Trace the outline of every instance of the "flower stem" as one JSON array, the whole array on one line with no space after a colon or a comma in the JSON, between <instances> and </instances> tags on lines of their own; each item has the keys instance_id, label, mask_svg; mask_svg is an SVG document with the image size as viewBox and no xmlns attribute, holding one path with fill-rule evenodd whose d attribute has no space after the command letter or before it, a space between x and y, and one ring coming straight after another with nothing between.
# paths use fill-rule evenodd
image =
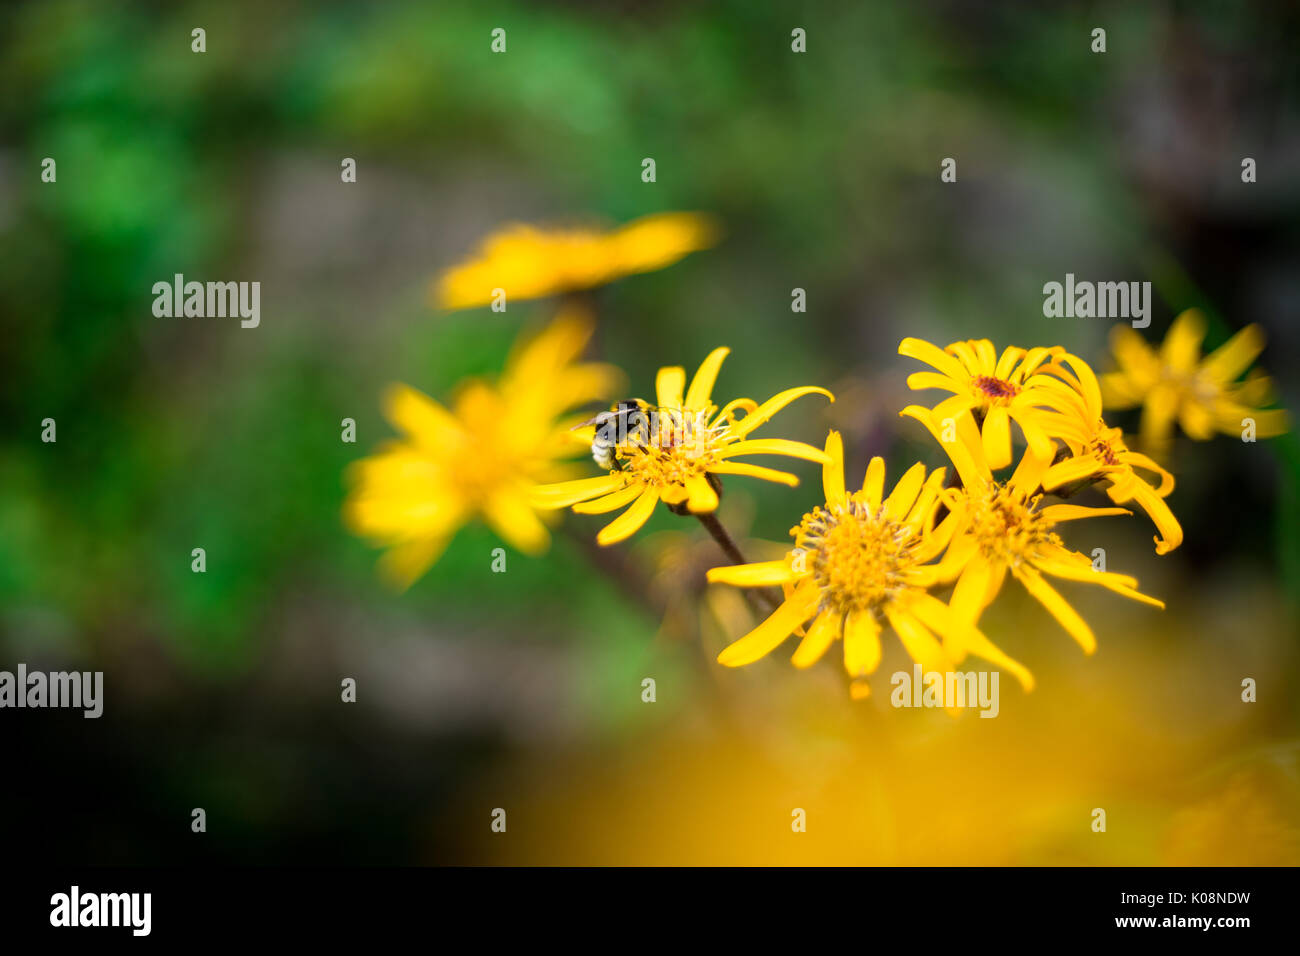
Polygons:
<instances>
[{"instance_id":1,"label":"flower stem","mask_svg":"<svg viewBox=\"0 0 1300 956\"><path fill-rule=\"evenodd\" d=\"M1071 497L1100 480L1100 476L1090 476L1071 484L1057 489L1050 493L1062 499L1067 499Z\"/></svg>"},{"instance_id":2,"label":"flower stem","mask_svg":"<svg viewBox=\"0 0 1300 956\"><path fill-rule=\"evenodd\" d=\"M725 554L735 564L744 564L748 563L732 538L713 513L695 513L695 516L709 533ZM756 595L769 610L775 610L780 604L768 589L753 588L745 590Z\"/></svg>"},{"instance_id":3,"label":"flower stem","mask_svg":"<svg viewBox=\"0 0 1300 956\"><path fill-rule=\"evenodd\" d=\"M743 564L748 563L729 534L717 519L715 513L695 513L697 518L719 545L728 558L735 564Z\"/></svg>"}]
</instances>

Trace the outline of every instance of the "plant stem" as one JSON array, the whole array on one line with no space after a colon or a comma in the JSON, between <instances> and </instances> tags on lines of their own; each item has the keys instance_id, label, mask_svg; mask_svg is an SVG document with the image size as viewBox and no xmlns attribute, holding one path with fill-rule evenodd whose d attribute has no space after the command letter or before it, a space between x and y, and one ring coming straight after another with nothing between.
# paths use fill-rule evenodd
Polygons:
<instances>
[{"instance_id":1,"label":"plant stem","mask_svg":"<svg viewBox=\"0 0 1300 956\"><path fill-rule=\"evenodd\" d=\"M735 564L744 564L748 563L732 538L719 521L713 512L707 513L694 513L696 517L709 533L725 554ZM771 610L775 610L781 602L777 601L768 589L752 588L745 590L754 594Z\"/></svg>"},{"instance_id":2,"label":"plant stem","mask_svg":"<svg viewBox=\"0 0 1300 956\"><path fill-rule=\"evenodd\" d=\"M1066 499L1071 497L1100 480L1100 476L1090 476L1069 485L1057 489L1050 493L1059 498Z\"/></svg>"},{"instance_id":3,"label":"plant stem","mask_svg":"<svg viewBox=\"0 0 1300 956\"><path fill-rule=\"evenodd\" d=\"M748 563L729 534L717 519L715 513L694 513L696 517L719 545L728 558L735 564L743 564Z\"/></svg>"}]
</instances>

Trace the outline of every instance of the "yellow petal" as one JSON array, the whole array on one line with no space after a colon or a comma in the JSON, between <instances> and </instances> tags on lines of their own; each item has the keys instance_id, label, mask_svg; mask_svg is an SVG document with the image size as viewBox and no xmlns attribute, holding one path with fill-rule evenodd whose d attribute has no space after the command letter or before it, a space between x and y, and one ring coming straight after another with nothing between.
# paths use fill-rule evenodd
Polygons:
<instances>
[{"instance_id":1,"label":"yellow petal","mask_svg":"<svg viewBox=\"0 0 1300 956\"><path fill-rule=\"evenodd\" d=\"M399 590L406 590L435 563L445 550L451 539L450 535L433 537L425 537L395 545L380 558L380 570L382 577Z\"/></svg>"},{"instance_id":2,"label":"yellow petal","mask_svg":"<svg viewBox=\"0 0 1300 956\"><path fill-rule=\"evenodd\" d=\"M885 503L886 514L891 518L898 521L904 520L915 502L923 486L926 470L923 463L915 463L902 477Z\"/></svg>"},{"instance_id":3,"label":"yellow petal","mask_svg":"<svg viewBox=\"0 0 1300 956\"><path fill-rule=\"evenodd\" d=\"M1198 402L1186 401L1180 405L1178 419L1183 431L1192 439L1198 441L1207 441L1213 438L1215 434L1215 419L1210 408ZM1153 443L1152 447L1158 451L1162 450L1160 445Z\"/></svg>"},{"instance_id":4,"label":"yellow petal","mask_svg":"<svg viewBox=\"0 0 1300 956\"><path fill-rule=\"evenodd\" d=\"M913 613L925 624L944 637L946 647L950 641L954 646L1011 672L1028 692L1034 688L1034 680L1029 670L999 649L970 621L954 613L947 605L927 594L917 595L912 607Z\"/></svg>"},{"instance_id":5,"label":"yellow petal","mask_svg":"<svg viewBox=\"0 0 1300 956\"><path fill-rule=\"evenodd\" d=\"M958 341L950 344L945 351L956 356L969 375L991 374L993 370L991 363L987 368L983 366L974 348L972 341Z\"/></svg>"},{"instance_id":6,"label":"yellow petal","mask_svg":"<svg viewBox=\"0 0 1300 956\"><path fill-rule=\"evenodd\" d=\"M1140 403L1145 395L1146 389L1139 385L1129 376L1122 372L1114 372L1101 375L1099 379L1103 400L1104 408L1121 410L1130 408Z\"/></svg>"},{"instance_id":7,"label":"yellow petal","mask_svg":"<svg viewBox=\"0 0 1300 956\"><path fill-rule=\"evenodd\" d=\"M955 580L968 563L978 552L978 545L974 538L965 534L954 535L960 522L965 520L964 514L951 513L914 548L911 555L915 562L930 561L947 547L947 551L940 562L912 568L908 577L914 577L919 586L929 586Z\"/></svg>"},{"instance_id":8,"label":"yellow petal","mask_svg":"<svg viewBox=\"0 0 1300 956\"><path fill-rule=\"evenodd\" d=\"M1119 454L1119 460L1124 464L1151 472L1160 479L1160 485L1155 488L1156 494L1163 498L1169 496L1175 488L1175 479L1172 473L1147 456L1136 452L1126 451Z\"/></svg>"},{"instance_id":9,"label":"yellow petal","mask_svg":"<svg viewBox=\"0 0 1300 956\"><path fill-rule=\"evenodd\" d=\"M740 422L736 417L736 413L741 410L747 415L752 414L760 406L750 398L738 398L731 401L722 407L714 418L713 423L734 425Z\"/></svg>"},{"instance_id":10,"label":"yellow petal","mask_svg":"<svg viewBox=\"0 0 1300 956\"><path fill-rule=\"evenodd\" d=\"M1142 336L1128 325L1117 325L1112 330L1110 337L1112 351L1118 364L1128 375L1137 377L1145 381L1148 377L1159 375L1159 360L1155 352Z\"/></svg>"},{"instance_id":11,"label":"yellow petal","mask_svg":"<svg viewBox=\"0 0 1300 956\"><path fill-rule=\"evenodd\" d=\"M1086 407L1093 418L1100 418L1102 409L1102 401L1100 387L1095 374L1090 365L1079 357L1072 354L1066 353L1062 358L1063 363L1069 366L1075 374L1079 391L1084 398Z\"/></svg>"},{"instance_id":12,"label":"yellow petal","mask_svg":"<svg viewBox=\"0 0 1300 956\"><path fill-rule=\"evenodd\" d=\"M615 262L620 270L627 273L638 273L656 270L676 262L691 252L708 248L717 242L721 233L720 225L713 218L696 213L669 212L648 215L625 225L610 236L610 242Z\"/></svg>"},{"instance_id":13,"label":"yellow petal","mask_svg":"<svg viewBox=\"0 0 1300 956\"><path fill-rule=\"evenodd\" d=\"M420 447L443 451L462 433L460 422L438 402L409 386L398 384L389 387L384 399L385 415L394 426L407 434Z\"/></svg>"},{"instance_id":14,"label":"yellow petal","mask_svg":"<svg viewBox=\"0 0 1300 956\"><path fill-rule=\"evenodd\" d=\"M666 504L673 506L677 506L687 501L689 494L684 485L675 484L662 487L660 491L661 500Z\"/></svg>"},{"instance_id":15,"label":"yellow petal","mask_svg":"<svg viewBox=\"0 0 1300 956\"><path fill-rule=\"evenodd\" d=\"M991 602L992 598L989 594L989 585L992 578L992 567L988 561L982 558L973 558L966 566L958 579L949 602L953 612L961 618L972 623L977 623L982 613Z\"/></svg>"},{"instance_id":16,"label":"yellow petal","mask_svg":"<svg viewBox=\"0 0 1300 956\"><path fill-rule=\"evenodd\" d=\"M550 544L549 533L528 503L526 492L521 490L514 491L502 490L494 494L484 505L484 518L496 533L514 547L525 554L534 555L544 552Z\"/></svg>"},{"instance_id":17,"label":"yellow petal","mask_svg":"<svg viewBox=\"0 0 1300 956\"><path fill-rule=\"evenodd\" d=\"M950 440L945 440L945 427L932 411L916 405L905 407L900 413L900 417L909 417L921 422L944 449L953 463L964 486L969 489L983 489L992 479L981 448L978 452L963 441L961 436L955 428Z\"/></svg>"},{"instance_id":18,"label":"yellow petal","mask_svg":"<svg viewBox=\"0 0 1300 956\"><path fill-rule=\"evenodd\" d=\"M936 389L941 389L956 393L966 392L966 385L940 373L932 372L917 372L908 376L907 381L908 388L913 390Z\"/></svg>"},{"instance_id":19,"label":"yellow petal","mask_svg":"<svg viewBox=\"0 0 1300 956\"><path fill-rule=\"evenodd\" d=\"M899 354L927 363L946 375L958 381L966 381L971 377L957 360L929 342L911 337L901 340L899 348Z\"/></svg>"},{"instance_id":20,"label":"yellow petal","mask_svg":"<svg viewBox=\"0 0 1300 956\"><path fill-rule=\"evenodd\" d=\"M932 413L938 426L943 428L950 419L954 423L979 403L975 397L968 393L963 393L945 399L935 406Z\"/></svg>"},{"instance_id":21,"label":"yellow petal","mask_svg":"<svg viewBox=\"0 0 1300 956\"><path fill-rule=\"evenodd\" d=\"M823 388L812 386L802 386L784 390L769 399L732 425L731 434L742 438L770 419L779 411L798 398L810 394L820 394L826 396L830 401L835 402L832 393Z\"/></svg>"},{"instance_id":22,"label":"yellow petal","mask_svg":"<svg viewBox=\"0 0 1300 956\"><path fill-rule=\"evenodd\" d=\"M1180 399L1178 390L1171 385L1157 385L1147 393L1141 414L1140 433L1144 447L1158 451L1165 450L1172 432L1172 424L1176 416Z\"/></svg>"},{"instance_id":23,"label":"yellow petal","mask_svg":"<svg viewBox=\"0 0 1300 956\"><path fill-rule=\"evenodd\" d=\"M1045 556L1035 559L1033 566L1045 573L1068 580L1084 583L1096 583L1118 594L1164 610L1164 602L1136 591L1137 580L1131 576L1095 570L1087 557L1076 552L1069 552L1062 548L1057 556ZM1078 559L1070 561L1076 554Z\"/></svg>"},{"instance_id":24,"label":"yellow petal","mask_svg":"<svg viewBox=\"0 0 1300 956\"><path fill-rule=\"evenodd\" d=\"M685 370L680 367L664 367L657 372L656 387L657 403L659 407L673 409L681 407L685 380Z\"/></svg>"},{"instance_id":25,"label":"yellow petal","mask_svg":"<svg viewBox=\"0 0 1300 956\"><path fill-rule=\"evenodd\" d=\"M530 491L529 500L533 507L555 509L567 507L577 502L606 495L622 488L626 479L620 472L593 477L537 486Z\"/></svg>"},{"instance_id":26,"label":"yellow petal","mask_svg":"<svg viewBox=\"0 0 1300 956\"><path fill-rule=\"evenodd\" d=\"M719 456L724 459L732 458L740 455L761 454L772 454L798 458L826 465L830 457L823 451L805 443L783 439L749 439L725 446Z\"/></svg>"},{"instance_id":27,"label":"yellow petal","mask_svg":"<svg viewBox=\"0 0 1300 956\"><path fill-rule=\"evenodd\" d=\"M559 427L570 435L576 445L583 445L590 446L596 438L596 427L591 424L584 424L582 419L587 416L575 416L566 419L561 422ZM564 427L569 421L574 423L566 428Z\"/></svg>"},{"instance_id":28,"label":"yellow petal","mask_svg":"<svg viewBox=\"0 0 1300 956\"><path fill-rule=\"evenodd\" d=\"M1228 401L1221 401L1216 404L1216 421L1219 428L1223 433L1237 436L1244 427L1243 420L1250 417L1254 420L1257 438L1269 438L1285 433L1289 427L1289 417L1287 411L1280 409L1265 410L1245 407Z\"/></svg>"},{"instance_id":29,"label":"yellow petal","mask_svg":"<svg viewBox=\"0 0 1300 956\"><path fill-rule=\"evenodd\" d=\"M1042 487L1049 491L1095 475L1103 471L1103 466L1092 455L1082 455L1067 459L1052 466L1043 473L1041 480Z\"/></svg>"},{"instance_id":30,"label":"yellow petal","mask_svg":"<svg viewBox=\"0 0 1300 956\"><path fill-rule=\"evenodd\" d=\"M850 677L859 677L873 673L878 666L881 658L880 625L871 611L855 611L848 615L844 628L844 666Z\"/></svg>"},{"instance_id":31,"label":"yellow petal","mask_svg":"<svg viewBox=\"0 0 1300 956\"><path fill-rule=\"evenodd\" d=\"M1005 348L996 365L993 372L993 377L1003 380L1008 379L1012 371L1025 356L1025 350L1014 346Z\"/></svg>"},{"instance_id":32,"label":"yellow petal","mask_svg":"<svg viewBox=\"0 0 1300 956\"><path fill-rule=\"evenodd\" d=\"M773 561L711 568L707 573L707 580L711 583L720 583L742 587L756 587L777 586L796 581L801 575L793 571L789 563L782 559Z\"/></svg>"},{"instance_id":33,"label":"yellow petal","mask_svg":"<svg viewBox=\"0 0 1300 956\"><path fill-rule=\"evenodd\" d=\"M701 364L691 382L684 401L684 406L689 409L698 410L704 409L710 402L714 386L722 363L729 353L729 348L720 347L713 350Z\"/></svg>"},{"instance_id":34,"label":"yellow petal","mask_svg":"<svg viewBox=\"0 0 1300 956\"><path fill-rule=\"evenodd\" d=\"M658 491L647 488L630 507L598 533L597 542L604 547L626 539L642 527L651 515L659 499Z\"/></svg>"},{"instance_id":35,"label":"yellow petal","mask_svg":"<svg viewBox=\"0 0 1300 956\"><path fill-rule=\"evenodd\" d=\"M1096 649L1096 639L1090 627L1053 587L1034 569L1023 565L1012 569L1013 573L1033 596L1044 606L1080 645L1086 654L1092 654Z\"/></svg>"},{"instance_id":36,"label":"yellow petal","mask_svg":"<svg viewBox=\"0 0 1300 956\"><path fill-rule=\"evenodd\" d=\"M1060 523L1088 518L1126 514L1132 514L1131 510L1124 508L1114 508L1083 506L1068 504L1054 504L1043 508L1040 512L1044 518L1053 523Z\"/></svg>"},{"instance_id":37,"label":"yellow petal","mask_svg":"<svg viewBox=\"0 0 1300 956\"><path fill-rule=\"evenodd\" d=\"M1260 407L1270 404L1273 400L1274 389L1270 377L1258 369L1252 369L1242 382L1233 385L1224 391L1231 400L1246 406L1253 406Z\"/></svg>"},{"instance_id":38,"label":"yellow petal","mask_svg":"<svg viewBox=\"0 0 1300 956\"><path fill-rule=\"evenodd\" d=\"M1008 411L1012 418L1020 427L1029 448L1035 457L1044 460L1044 468L1050 462L1056 451L1056 444L1048 434L1051 418L1046 414L1037 409L1019 408Z\"/></svg>"},{"instance_id":39,"label":"yellow petal","mask_svg":"<svg viewBox=\"0 0 1300 956\"><path fill-rule=\"evenodd\" d=\"M863 493L871 510L875 512L879 509L882 503L885 474L885 463L882 457L876 456L869 463L863 485Z\"/></svg>"},{"instance_id":40,"label":"yellow petal","mask_svg":"<svg viewBox=\"0 0 1300 956\"><path fill-rule=\"evenodd\" d=\"M579 514L603 514L611 512L630 503L638 497L643 490L643 486L639 484L633 484L601 497L579 502L573 505L572 510Z\"/></svg>"},{"instance_id":41,"label":"yellow petal","mask_svg":"<svg viewBox=\"0 0 1300 956\"><path fill-rule=\"evenodd\" d=\"M717 658L720 664L733 667L748 664L761 658L777 647L800 626L806 621L814 609L817 601L817 587L809 582L801 586L763 622L753 630L724 649Z\"/></svg>"},{"instance_id":42,"label":"yellow petal","mask_svg":"<svg viewBox=\"0 0 1300 956\"><path fill-rule=\"evenodd\" d=\"M1009 482L1009 486L1026 500L1030 498L1039 487L1044 473L1050 465L1054 451L1050 451L1046 454L1038 454L1033 447L1027 447Z\"/></svg>"},{"instance_id":43,"label":"yellow petal","mask_svg":"<svg viewBox=\"0 0 1300 956\"><path fill-rule=\"evenodd\" d=\"M1264 333L1258 325L1253 324L1240 330L1225 343L1205 358L1202 367L1203 372L1221 382L1231 382L1242 374L1260 353L1264 346Z\"/></svg>"},{"instance_id":44,"label":"yellow petal","mask_svg":"<svg viewBox=\"0 0 1300 956\"><path fill-rule=\"evenodd\" d=\"M1174 372L1183 373L1191 372L1197 365L1201 347L1206 331L1206 325L1204 317L1198 309L1188 309L1178 316L1171 326L1161 346L1161 358L1165 365Z\"/></svg>"},{"instance_id":45,"label":"yellow petal","mask_svg":"<svg viewBox=\"0 0 1300 956\"><path fill-rule=\"evenodd\" d=\"M829 460L823 466L823 485L826 504L831 505L842 504L846 498L844 475L843 446L839 432L832 430L828 434L825 446L825 452Z\"/></svg>"},{"instance_id":46,"label":"yellow petal","mask_svg":"<svg viewBox=\"0 0 1300 956\"><path fill-rule=\"evenodd\" d=\"M799 484L799 479L791 473L742 462L723 462L709 468L712 473L722 475L733 475L751 477L795 487Z\"/></svg>"},{"instance_id":47,"label":"yellow petal","mask_svg":"<svg viewBox=\"0 0 1300 956\"><path fill-rule=\"evenodd\" d=\"M717 509L719 502L718 495L706 477L700 473L687 477L685 484L688 497L687 502L688 509L693 513L708 513Z\"/></svg>"},{"instance_id":48,"label":"yellow petal","mask_svg":"<svg viewBox=\"0 0 1300 956\"><path fill-rule=\"evenodd\" d=\"M893 605L886 607L886 615L892 627L910 656L921 665L924 672L946 673L952 669L951 662L939 643L925 626L909 612Z\"/></svg>"},{"instance_id":49,"label":"yellow petal","mask_svg":"<svg viewBox=\"0 0 1300 956\"><path fill-rule=\"evenodd\" d=\"M997 470L1010 465L1012 458L1008 410L1004 406L996 405L989 409L982 427L983 446L986 459L990 469Z\"/></svg>"},{"instance_id":50,"label":"yellow petal","mask_svg":"<svg viewBox=\"0 0 1300 956\"><path fill-rule=\"evenodd\" d=\"M821 658L834 640L840 636L841 628L841 613L827 609L816 617L792 657L792 663L799 668L809 667Z\"/></svg>"},{"instance_id":51,"label":"yellow petal","mask_svg":"<svg viewBox=\"0 0 1300 956\"><path fill-rule=\"evenodd\" d=\"M1136 480L1131 491L1133 500L1144 510L1155 525L1158 533L1154 538L1157 554L1167 554L1181 545L1184 531L1163 498L1159 496L1153 488L1141 480Z\"/></svg>"},{"instance_id":52,"label":"yellow petal","mask_svg":"<svg viewBox=\"0 0 1300 956\"><path fill-rule=\"evenodd\" d=\"M503 391L515 386L523 386L539 378L547 378L579 356L594 331L595 323L591 311L587 308L571 302L561 307L554 319L540 332L530 337L520 336L512 347L500 383Z\"/></svg>"},{"instance_id":53,"label":"yellow petal","mask_svg":"<svg viewBox=\"0 0 1300 956\"><path fill-rule=\"evenodd\" d=\"M934 470L926 480L915 502L905 518L906 523L917 528L928 528L938 503L938 499L946 477L946 468L941 467Z\"/></svg>"}]
</instances>

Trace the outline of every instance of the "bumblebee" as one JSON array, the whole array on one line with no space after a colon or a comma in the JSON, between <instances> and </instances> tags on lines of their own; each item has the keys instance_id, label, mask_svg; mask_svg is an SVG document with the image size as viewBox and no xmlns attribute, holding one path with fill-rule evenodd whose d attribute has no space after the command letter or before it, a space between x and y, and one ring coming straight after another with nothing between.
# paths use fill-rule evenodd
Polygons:
<instances>
[{"instance_id":1,"label":"bumblebee","mask_svg":"<svg viewBox=\"0 0 1300 956\"><path fill-rule=\"evenodd\" d=\"M647 445L651 439L650 404L640 399L628 399L617 402L610 410L603 412L575 427L596 426L596 432L591 445L592 458L600 468L610 471L621 471L626 463L617 456L620 447L638 448Z\"/></svg>"}]
</instances>

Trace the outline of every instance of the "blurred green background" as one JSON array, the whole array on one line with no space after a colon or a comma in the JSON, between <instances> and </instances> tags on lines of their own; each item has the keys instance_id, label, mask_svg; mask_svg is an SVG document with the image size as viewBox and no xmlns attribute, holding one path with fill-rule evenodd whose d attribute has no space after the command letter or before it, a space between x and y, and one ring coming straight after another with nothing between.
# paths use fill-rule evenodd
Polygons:
<instances>
[{"instance_id":1,"label":"blurred green background","mask_svg":"<svg viewBox=\"0 0 1300 956\"><path fill-rule=\"evenodd\" d=\"M889 710L883 665L875 701L850 707L834 659L805 675L778 658L741 675L709 664L742 612L701 591L702 570L718 560L696 526L663 512L623 555L656 585L650 601L631 601L570 535L539 560L511 554L508 574L490 574L491 532L472 526L408 594L391 594L374 575L375 552L342 528L343 468L393 433L378 413L384 385L401 380L442 399L463 375L497 371L514 336L553 314L549 301L441 315L428 304L428 282L505 221L618 223L660 209L706 210L726 226L721 246L599 291L599 352L646 394L660 364L696 365L715 344L732 347L717 394L762 399L788 385L823 384L840 400L792 406L770 433L819 443L828 426L843 430L852 476L876 453L898 469L942 456L896 418L915 364L895 354L901 337L1064 345L1104 369L1108 321L1043 318L1042 284L1065 277L1153 281L1155 341L1179 310L1199 305L1213 318L1209 347L1256 321L1270 338L1261 360L1294 410L1300 345L1300 73L1294 47L1300 12L1269 3L1025 5L656 3L102 4L53 0L5 8L0 117L0 665L105 670L105 717L5 711L0 732L26 755L23 783L3 795L5 838L37 840L69 861L676 862L1300 862L1296 595L1300 593L1300 451L1295 440L1176 445L1173 507L1188 535L1180 551L1157 561L1141 518L1066 537L1169 602L1164 615L1079 593L1103 648L1086 660L1038 606L1007 598L985 629L1040 676L1031 698L1007 687L997 722ZM262 282L262 323L153 317L151 285L173 276ZM800 489L729 485L727 519L777 543L821 494L811 466ZM789 811L813 798L857 821L835 842L787 846ZM969 817L942 797L960 771L993 778ZM1126 806L1113 840L1088 842L1089 810ZM488 812L519 807L515 840L490 842ZM189 810L208 809L209 839L189 834ZM1241 677L1259 680L1260 703L1240 704ZM568 516L566 530L594 537L597 519ZM358 679L358 704L338 703L343 676ZM340 442L341 418L358 421L358 444ZM658 703L641 703L642 677L659 681ZM942 158L957 159L958 183L939 182ZM1240 182L1242 157L1257 159L1258 183ZM207 573L190 573L191 548L207 549ZM807 290L808 313L790 313L792 288ZM340 183L342 158L357 159L357 183ZM1107 29L1107 53L1089 51L1093 27ZM807 30L807 54L791 53L792 28ZM40 182L42 158L57 160L57 183ZM641 158L656 159L657 182L641 183ZM39 441L45 417L57 420L58 443ZM205 28L207 53L190 52L192 28ZM507 53L489 52L495 27L507 30Z\"/></svg>"}]
</instances>

